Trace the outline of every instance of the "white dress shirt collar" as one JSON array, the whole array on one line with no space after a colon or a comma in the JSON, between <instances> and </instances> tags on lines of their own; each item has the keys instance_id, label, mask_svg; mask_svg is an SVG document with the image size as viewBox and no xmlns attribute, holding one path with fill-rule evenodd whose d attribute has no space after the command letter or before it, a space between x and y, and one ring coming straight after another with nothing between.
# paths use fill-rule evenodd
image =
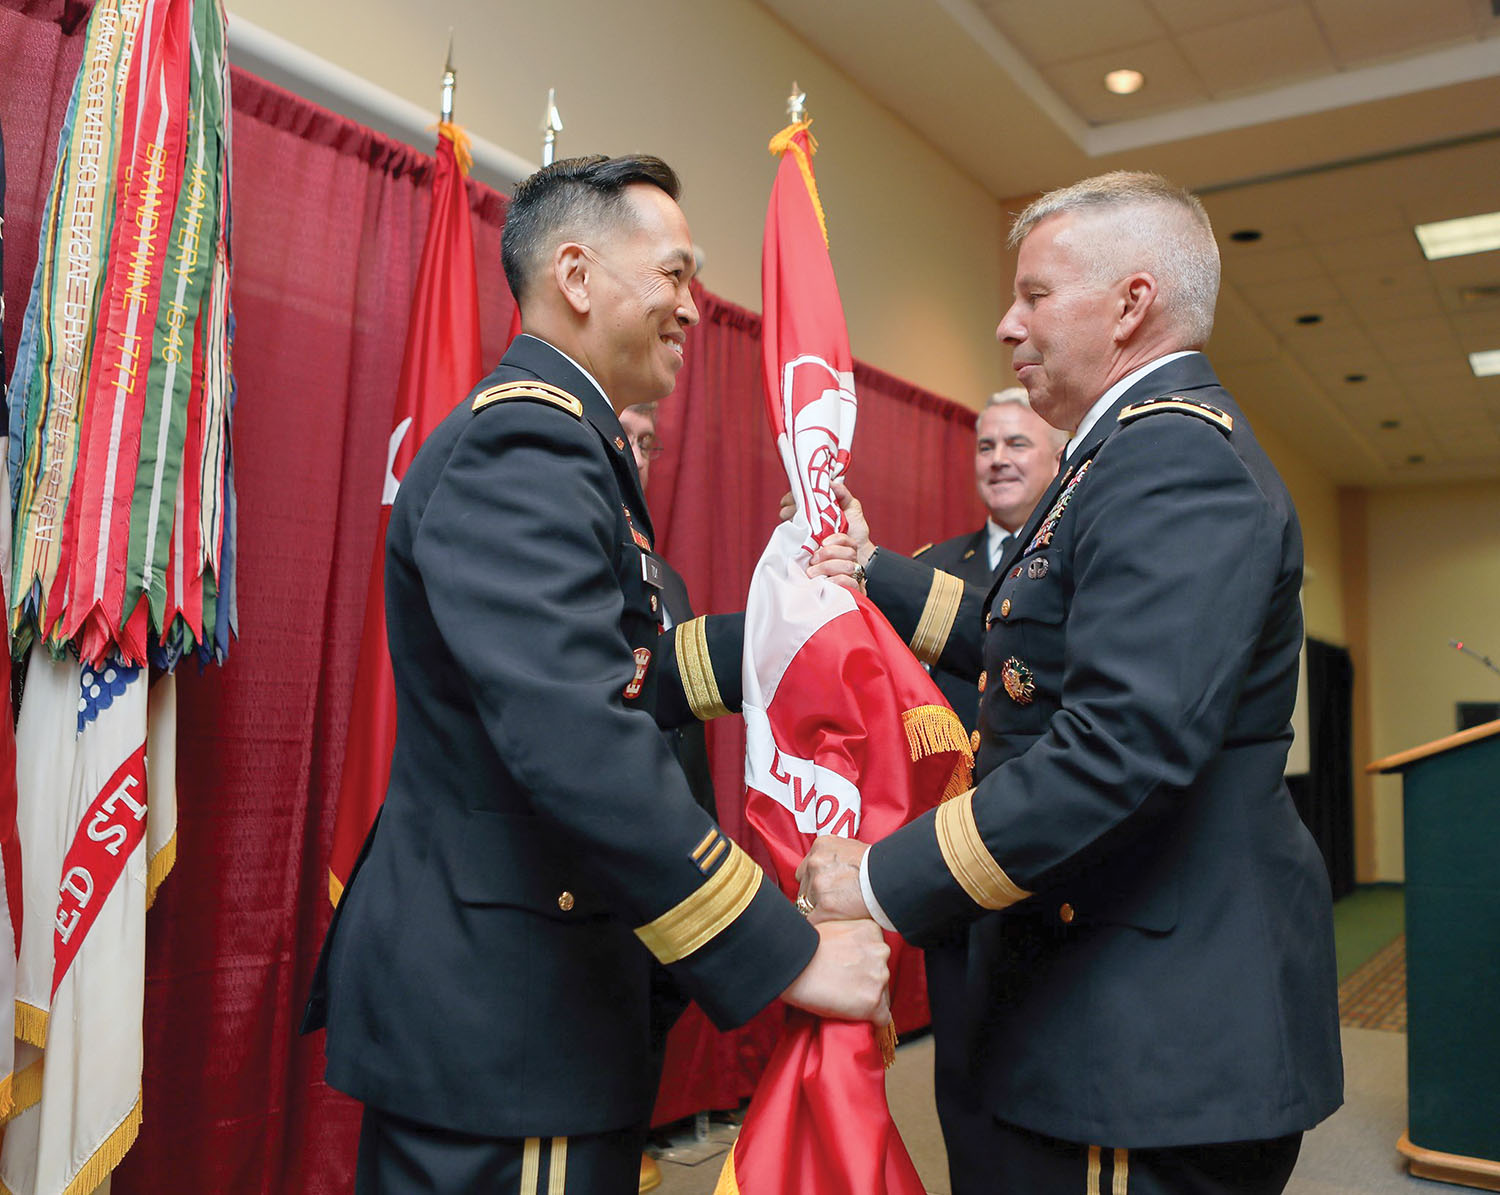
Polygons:
<instances>
[{"instance_id":1,"label":"white dress shirt collar","mask_svg":"<svg viewBox=\"0 0 1500 1195\"><path fill-rule=\"evenodd\" d=\"M986 521L986 544L989 567L992 572L998 565L1002 554L1004 541L1013 534L1000 525L991 518Z\"/></svg>"},{"instance_id":2,"label":"white dress shirt collar","mask_svg":"<svg viewBox=\"0 0 1500 1195\"><path fill-rule=\"evenodd\" d=\"M1105 392L1087 412L1065 449L1063 459L1067 460L1106 411L1132 386L1148 374L1170 362L1192 354L1197 350L1183 350L1161 356L1135 370L1118 381Z\"/></svg>"}]
</instances>

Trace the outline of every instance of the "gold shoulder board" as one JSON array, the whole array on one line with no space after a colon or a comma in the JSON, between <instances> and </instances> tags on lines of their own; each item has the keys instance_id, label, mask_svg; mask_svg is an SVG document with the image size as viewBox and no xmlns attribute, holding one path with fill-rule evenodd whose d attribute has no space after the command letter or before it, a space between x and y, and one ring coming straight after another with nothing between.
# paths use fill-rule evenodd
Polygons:
<instances>
[{"instance_id":1,"label":"gold shoulder board","mask_svg":"<svg viewBox=\"0 0 1500 1195\"><path fill-rule=\"evenodd\" d=\"M583 407L580 400L560 388L540 381L532 382L513 382L490 387L479 393L472 402L472 410L477 413L495 402L511 400L524 400L546 402L562 409L581 420L583 416Z\"/></svg>"},{"instance_id":2,"label":"gold shoulder board","mask_svg":"<svg viewBox=\"0 0 1500 1195\"><path fill-rule=\"evenodd\" d=\"M1167 396L1141 400L1125 407L1118 416L1119 423L1124 424L1145 416L1165 411L1171 411L1192 415L1216 426L1227 435L1232 432L1234 423L1232 416L1210 404L1180 396Z\"/></svg>"},{"instance_id":3,"label":"gold shoulder board","mask_svg":"<svg viewBox=\"0 0 1500 1195\"><path fill-rule=\"evenodd\" d=\"M929 542L915 550L912 555L913 559L920 557L934 546L933 542Z\"/></svg>"}]
</instances>

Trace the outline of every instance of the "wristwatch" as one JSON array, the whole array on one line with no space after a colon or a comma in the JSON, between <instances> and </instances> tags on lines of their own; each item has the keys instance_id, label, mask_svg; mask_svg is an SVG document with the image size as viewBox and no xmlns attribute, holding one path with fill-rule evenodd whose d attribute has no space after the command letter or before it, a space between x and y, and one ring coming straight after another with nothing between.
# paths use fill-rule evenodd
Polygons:
<instances>
[{"instance_id":1,"label":"wristwatch","mask_svg":"<svg viewBox=\"0 0 1500 1195\"><path fill-rule=\"evenodd\" d=\"M856 561L852 575L862 592L866 589L868 570L879 550L878 546L872 549L870 555L864 563Z\"/></svg>"}]
</instances>

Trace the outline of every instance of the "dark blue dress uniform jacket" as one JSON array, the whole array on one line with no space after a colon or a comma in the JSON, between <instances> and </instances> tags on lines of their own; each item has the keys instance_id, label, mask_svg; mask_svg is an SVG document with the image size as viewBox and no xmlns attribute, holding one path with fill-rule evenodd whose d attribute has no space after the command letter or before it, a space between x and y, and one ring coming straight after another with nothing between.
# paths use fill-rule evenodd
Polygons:
<instances>
[{"instance_id":1,"label":"dark blue dress uniform jacket","mask_svg":"<svg viewBox=\"0 0 1500 1195\"><path fill-rule=\"evenodd\" d=\"M493 1137L574 1135L645 1124L655 1096L650 999L653 955L721 1027L743 1023L779 994L812 958L816 933L697 803L658 728L739 705L741 616L689 622L661 635L649 521L629 447L610 406L580 371L540 339L519 337L495 371L432 434L414 459L395 501L386 544L386 605L398 703L398 735L385 807L331 926L308 1015L311 1027L326 1019L329 1084L372 1105L425 1123Z\"/></svg>"},{"instance_id":2,"label":"dark blue dress uniform jacket","mask_svg":"<svg viewBox=\"0 0 1500 1195\"><path fill-rule=\"evenodd\" d=\"M940 1105L984 1109L1005 1121L1065 1140L1119 1147L1155 1147L1270 1138L1309 1128L1341 1104L1342 1085L1330 892L1324 865L1283 784L1301 641L1301 532L1286 488L1203 355L1163 365L1130 388L1075 449L1006 558L993 590L975 589L883 549L870 568L869 592L923 658L984 681L975 787L871 848L869 870L874 894L905 937L937 943L958 928L967 944L937 950L932 982Z\"/></svg>"},{"instance_id":3,"label":"dark blue dress uniform jacket","mask_svg":"<svg viewBox=\"0 0 1500 1195\"><path fill-rule=\"evenodd\" d=\"M968 584L987 590L994 577L989 565L988 542L988 524L977 531L956 537L919 549L913 556L924 563L958 578ZM978 694L973 677L962 677L940 668L932 668L932 675L940 690L962 722L966 731L971 732L976 728L978 712Z\"/></svg>"}]
</instances>

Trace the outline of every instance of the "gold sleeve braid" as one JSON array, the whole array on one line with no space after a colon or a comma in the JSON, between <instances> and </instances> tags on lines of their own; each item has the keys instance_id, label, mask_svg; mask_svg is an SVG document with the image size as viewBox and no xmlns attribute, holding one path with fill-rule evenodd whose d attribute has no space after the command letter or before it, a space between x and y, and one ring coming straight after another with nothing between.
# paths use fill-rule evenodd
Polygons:
<instances>
[{"instance_id":1,"label":"gold sleeve braid","mask_svg":"<svg viewBox=\"0 0 1500 1195\"><path fill-rule=\"evenodd\" d=\"M723 701L715 676L707 642L705 617L700 616L678 626L676 640L679 672L690 708L696 717L704 722L731 713Z\"/></svg>"},{"instance_id":2,"label":"gold sleeve braid","mask_svg":"<svg viewBox=\"0 0 1500 1195\"><path fill-rule=\"evenodd\" d=\"M937 810L935 825L939 848L950 871L963 889L981 907L998 911L1032 895L1014 883L999 865L985 845L976 823L973 810L973 789L940 805Z\"/></svg>"},{"instance_id":3,"label":"gold sleeve braid","mask_svg":"<svg viewBox=\"0 0 1500 1195\"><path fill-rule=\"evenodd\" d=\"M750 904L759 888L763 875L759 866L739 847L731 844L729 854L721 866L694 892L665 913L634 931L643 943L663 965L674 963L690 955L731 925Z\"/></svg>"},{"instance_id":4,"label":"gold sleeve braid","mask_svg":"<svg viewBox=\"0 0 1500 1195\"><path fill-rule=\"evenodd\" d=\"M963 595L964 587L961 579L940 570L935 570L928 596L916 629L909 643L913 652L924 664L934 664L939 658L952 630Z\"/></svg>"}]
</instances>

